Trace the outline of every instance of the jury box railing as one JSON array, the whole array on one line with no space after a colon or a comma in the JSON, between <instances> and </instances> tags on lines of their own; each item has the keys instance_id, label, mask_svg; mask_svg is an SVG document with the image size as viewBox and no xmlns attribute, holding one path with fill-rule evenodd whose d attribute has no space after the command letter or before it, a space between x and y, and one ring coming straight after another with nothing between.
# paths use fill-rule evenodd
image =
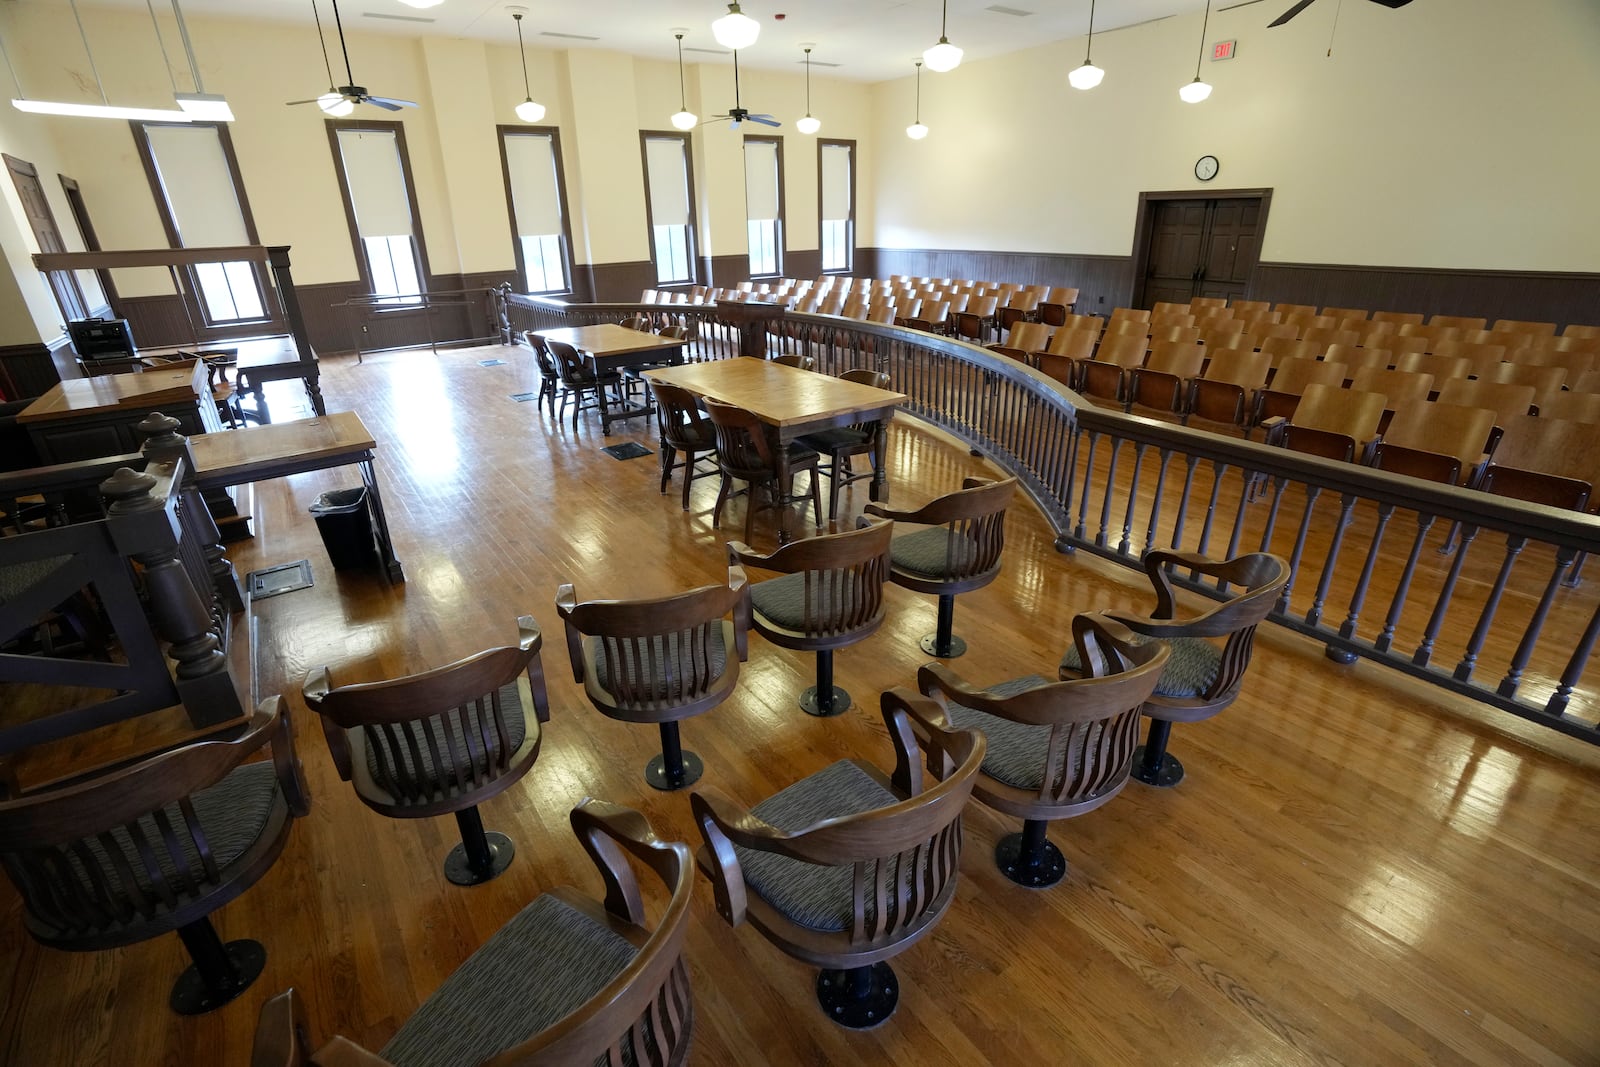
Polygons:
<instances>
[{"instance_id":1,"label":"jury box railing","mask_svg":"<svg viewBox=\"0 0 1600 1067\"><path fill-rule=\"evenodd\" d=\"M902 410L963 440L1016 475L1051 525L1062 551L1082 550L1136 569L1144 552L1158 546L1219 556L1266 549L1288 558L1293 571L1270 619L1325 644L1330 657L1347 663L1359 656L1590 743L1600 742L1600 695L1585 681L1600 626L1600 591L1579 580L1583 559L1600 549L1600 518L1341 463L1089 405L1059 383L1004 355L917 331L751 305L564 304L514 295L505 302L508 337L520 331L611 322L639 313L691 327L690 360L778 351L811 353L824 374L870 364L890 373L892 388L908 395ZM1179 573L1179 583L1216 598L1228 590Z\"/></svg>"}]
</instances>

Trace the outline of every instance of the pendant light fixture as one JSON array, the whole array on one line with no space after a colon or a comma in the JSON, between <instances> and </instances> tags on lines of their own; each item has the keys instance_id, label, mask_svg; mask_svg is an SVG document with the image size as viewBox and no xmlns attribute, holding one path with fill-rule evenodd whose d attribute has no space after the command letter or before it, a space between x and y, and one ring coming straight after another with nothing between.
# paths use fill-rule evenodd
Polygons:
<instances>
[{"instance_id":1,"label":"pendant light fixture","mask_svg":"<svg viewBox=\"0 0 1600 1067\"><path fill-rule=\"evenodd\" d=\"M30 113L77 117L97 117L147 121L190 122L195 120L195 116L184 110L115 106L110 104L96 66L75 0L69 0L69 5L76 21L94 79L102 100L100 104L34 100L26 98L7 52L4 57L17 88L17 96L10 101L15 109Z\"/></svg>"},{"instance_id":2,"label":"pendant light fixture","mask_svg":"<svg viewBox=\"0 0 1600 1067\"><path fill-rule=\"evenodd\" d=\"M916 107L914 123L906 128L906 135L913 140L921 140L927 137L930 128L920 122L920 72L924 62L919 60L916 64Z\"/></svg>"},{"instance_id":3,"label":"pendant light fixture","mask_svg":"<svg viewBox=\"0 0 1600 1067\"><path fill-rule=\"evenodd\" d=\"M1099 85L1104 78L1104 70L1092 64L1091 57L1095 0L1091 0L1091 9L1085 59L1083 64L1069 73L1068 80L1072 87L1079 90L1090 90Z\"/></svg>"},{"instance_id":4,"label":"pendant light fixture","mask_svg":"<svg viewBox=\"0 0 1600 1067\"><path fill-rule=\"evenodd\" d=\"M536 123L546 115L546 107L532 100L528 76L526 56L521 24L523 13L519 11L512 11L516 26L525 87L525 100L515 106L515 113L520 120L529 123Z\"/></svg>"},{"instance_id":5,"label":"pendant light fixture","mask_svg":"<svg viewBox=\"0 0 1600 1067\"><path fill-rule=\"evenodd\" d=\"M943 0L942 9L941 36L938 42L923 52L923 60L930 70L941 73L951 71L959 65L964 54L962 49L950 43L946 35L947 23L948 0Z\"/></svg>"},{"instance_id":6,"label":"pendant light fixture","mask_svg":"<svg viewBox=\"0 0 1600 1067\"><path fill-rule=\"evenodd\" d=\"M1207 0L1194 80L1180 88L1179 96L1186 103L1195 104L1206 100L1212 92L1212 86L1200 79L1200 67L1204 57L1209 15L1210 0Z\"/></svg>"},{"instance_id":7,"label":"pendant light fixture","mask_svg":"<svg viewBox=\"0 0 1600 1067\"><path fill-rule=\"evenodd\" d=\"M811 47L804 47L806 88L806 104L807 110L805 116L796 122L796 128L801 134L810 135L817 133L821 125L820 121L811 115L810 70L810 59Z\"/></svg>"},{"instance_id":8,"label":"pendant light fixture","mask_svg":"<svg viewBox=\"0 0 1600 1067\"><path fill-rule=\"evenodd\" d=\"M738 2L728 3L729 12L712 23L712 32L718 43L731 50L737 50L754 44L759 34L760 24L754 19L742 13Z\"/></svg>"},{"instance_id":9,"label":"pendant light fixture","mask_svg":"<svg viewBox=\"0 0 1600 1067\"><path fill-rule=\"evenodd\" d=\"M671 116L671 123L677 130L686 131L693 129L698 121L697 115L687 109L682 54L682 45L683 33L678 31L675 35L677 43L679 72L680 76L680 111Z\"/></svg>"}]
</instances>

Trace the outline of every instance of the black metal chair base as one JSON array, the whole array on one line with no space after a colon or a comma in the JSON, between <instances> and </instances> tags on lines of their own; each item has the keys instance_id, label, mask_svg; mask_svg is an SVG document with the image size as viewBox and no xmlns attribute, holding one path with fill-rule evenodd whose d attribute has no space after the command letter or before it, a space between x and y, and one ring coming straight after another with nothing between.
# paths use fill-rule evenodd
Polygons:
<instances>
[{"instance_id":1,"label":"black metal chair base","mask_svg":"<svg viewBox=\"0 0 1600 1067\"><path fill-rule=\"evenodd\" d=\"M681 752L681 773L676 776L669 775L665 756L659 754L650 760L645 769L644 776L647 783L653 788L663 791L671 791L683 788L699 780L703 772L703 761L693 752L685 750Z\"/></svg>"},{"instance_id":2,"label":"black metal chair base","mask_svg":"<svg viewBox=\"0 0 1600 1067\"><path fill-rule=\"evenodd\" d=\"M966 642L958 636L950 636L948 646L941 649L938 633L930 633L920 639L919 645L923 652L932 657L940 659L953 659L964 655L967 650Z\"/></svg>"},{"instance_id":3,"label":"black metal chair base","mask_svg":"<svg viewBox=\"0 0 1600 1067\"><path fill-rule=\"evenodd\" d=\"M1140 744L1135 751L1131 776L1140 782L1160 788L1169 788L1178 784L1184 776L1184 770L1179 760L1169 754L1163 754L1159 764L1153 773L1146 769L1144 758L1146 746Z\"/></svg>"},{"instance_id":4,"label":"black metal chair base","mask_svg":"<svg viewBox=\"0 0 1600 1067\"><path fill-rule=\"evenodd\" d=\"M174 1013L186 1016L200 1015L211 1011L233 1000L253 983L265 967L266 951L260 942L242 939L226 943L222 948L233 973L229 980L221 983L210 983L202 976L198 965L192 964L179 976L170 993L169 1004Z\"/></svg>"},{"instance_id":5,"label":"black metal chair base","mask_svg":"<svg viewBox=\"0 0 1600 1067\"><path fill-rule=\"evenodd\" d=\"M817 978L817 999L827 1017L840 1025L854 1029L869 1029L880 1025L892 1015L898 1004L898 979L888 962L880 962L866 967L844 970L822 970Z\"/></svg>"},{"instance_id":6,"label":"black metal chair base","mask_svg":"<svg viewBox=\"0 0 1600 1067\"><path fill-rule=\"evenodd\" d=\"M837 686L831 687L831 703L825 707L819 701L819 688L813 685L802 692L799 701L801 709L809 715L816 717L832 717L842 714L850 708L852 699L847 691Z\"/></svg>"},{"instance_id":7,"label":"black metal chair base","mask_svg":"<svg viewBox=\"0 0 1600 1067\"><path fill-rule=\"evenodd\" d=\"M486 867L476 867L470 862L465 844L457 844L448 855L444 863L444 872L447 880L456 885L465 886L479 885L494 879L510 865L515 855L515 848L508 836L498 832L486 832L484 836L488 846L490 862Z\"/></svg>"},{"instance_id":8,"label":"black metal chair base","mask_svg":"<svg viewBox=\"0 0 1600 1067\"><path fill-rule=\"evenodd\" d=\"M1043 888L1055 885L1066 875L1067 863L1059 848L1048 841L1043 842L1031 863L1023 858L1024 835L1019 832L1004 836L995 849L996 864L1008 879L1019 885L1031 888Z\"/></svg>"}]
</instances>

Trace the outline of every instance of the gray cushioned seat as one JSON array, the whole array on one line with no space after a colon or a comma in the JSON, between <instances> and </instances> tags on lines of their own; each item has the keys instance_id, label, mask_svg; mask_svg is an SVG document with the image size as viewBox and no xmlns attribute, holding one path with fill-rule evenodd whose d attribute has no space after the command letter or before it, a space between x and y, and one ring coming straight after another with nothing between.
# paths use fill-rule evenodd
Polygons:
<instances>
[{"instance_id":1,"label":"gray cushioned seat","mask_svg":"<svg viewBox=\"0 0 1600 1067\"><path fill-rule=\"evenodd\" d=\"M72 559L71 555L61 555L0 566L0 605L17 597L53 573Z\"/></svg>"},{"instance_id":2,"label":"gray cushioned seat","mask_svg":"<svg viewBox=\"0 0 1600 1067\"><path fill-rule=\"evenodd\" d=\"M813 930L832 931L849 930L853 921L852 889L854 874L852 865L824 866L735 845L735 849L746 883L786 917ZM842 760L790 786L752 808L752 814L785 831L798 831L827 818L844 817L896 804L900 799L852 762Z\"/></svg>"},{"instance_id":3,"label":"gray cushioned seat","mask_svg":"<svg viewBox=\"0 0 1600 1067\"><path fill-rule=\"evenodd\" d=\"M948 717L957 728L978 730L984 734L988 744L982 767L984 773L1001 782L1021 789L1037 789L1042 786L1046 759L1052 730L1051 726L1019 723L952 702L947 707ZM1051 683L1041 676L1031 675L1000 683L988 688L988 692L999 698L1007 698Z\"/></svg>"},{"instance_id":4,"label":"gray cushioned seat","mask_svg":"<svg viewBox=\"0 0 1600 1067\"><path fill-rule=\"evenodd\" d=\"M1167 641L1172 652L1154 691L1158 695L1177 698L1194 698L1204 694L1219 676L1221 662L1221 649L1207 641L1196 638L1179 637ZM1067 650L1061 661L1061 668L1074 672L1082 672L1082 664L1075 646ZM1136 636L1135 644L1143 644L1152 639Z\"/></svg>"},{"instance_id":5,"label":"gray cushioned seat","mask_svg":"<svg viewBox=\"0 0 1600 1067\"><path fill-rule=\"evenodd\" d=\"M387 754L390 761L408 780L432 783L438 790L450 783L456 769L450 746L445 739L444 730L447 724L457 751L470 756L478 774L487 773L488 761L480 731L474 727L470 749L467 744L460 709L451 709L426 719L426 728L438 749L440 766L436 768L432 750L426 743L419 743L415 755L408 743L390 744L379 727L365 726L367 769L374 779L382 784L378 761L378 745ZM509 753L520 748L526 735L525 718L517 682L511 682L499 690L508 738ZM414 757L420 758L420 775ZM487 707L484 713L484 721L489 722Z\"/></svg>"},{"instance_id":6,"label":"gray cushioned seat","mask_svg":"<svg viewBox=\"0 0 1600 1067\"><path fill-rule=\"evenodd\" d=\"M591 999L633 960L638 950L621 936L553 896L541 894L468 958L410 1018L379 1053L398 1067L459 1067L475 1064L550 1027Z\"/></svg>"},{"instance_id":7,"label":"gray cushioned seat","mask_svg":"<svg viewBox=\"0 0 1600 1067\"><path fill-rule=\"evenodd\" d=\"M892 563L899 569L930 578L941 578L960 573L965 569L952 569L951 561L971 560L976 554L978 548L971 538L961 534L953 534L946 527L931 527L912 534L892 539L890 552ZM951 547L952 536L955 540L954 552Z\"/></svg>"},{"instance_id":8,"label":"gray cushioned seat","mask_svg":"<svg viewBox=\"0 0 1600 1067\"><path fill-rule=\"evenodd\" d=\"M629 681L634 683L639 670L655 670L653 698L660 701L680 699L684 696L680 679L691 672L681 664L680 657L688 652L680 634L649 637L650 651L646 654L637 642L629 642L630 655L623 658L624 671ZM724 628L719 623L710 629L706 648L712 678L721 677L727 664ZM606 654L604 641L591 637L588 642L593 654L595 679L599 686L612 693L611 667Z\"/></svg>"},{"instance_id":9,"label":"gray cushioned seat","mask_svg":"<svg viewBox=\"0 0 1600 1067\"><path fill-rule=\"evenodd\" d=\"M805 573L794 573L754 583L749 586L752 605L755 611L780 626L790 630L803 631L807 630L805 608ZM813 626L820 620L837 618L843 608L854 604L854 575L847 572L840 586L843 605L832 602L834 586L832 582L817 582L813 588Z\"/></svg>"}]
</instances>

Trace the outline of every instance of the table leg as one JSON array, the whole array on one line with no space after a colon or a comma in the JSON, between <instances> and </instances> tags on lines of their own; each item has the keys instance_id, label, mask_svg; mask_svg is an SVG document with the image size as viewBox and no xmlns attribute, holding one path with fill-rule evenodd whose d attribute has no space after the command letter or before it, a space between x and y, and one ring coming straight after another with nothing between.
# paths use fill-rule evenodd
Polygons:
<instances>
[{"instance_id":1,"label":"table leg","mask_svg":"<svg viewBox=\"0 0 1600 1067\"><path fill-rule=\"evenodd\" d=\"M888 418L875 420L872 439L872 457L873 473L869 486L869 499L875 502L887 503L889 499L889 489L886 472L887 432Z\"/></svg>"},{"instance_id":2,"label":"table leg","mask_svg":"<svg viewBox=\"0 0 1600 1067\"><path fill-rule=\"evenodd\" d=\"M778 502L786 501L791 492L793 475L790 468L788 453L788 442L776 431L769 433L768 438L774 450L776 477L777 482L776 493ZM787 527L788 503L783 503L777 509L778 520L777 541L780 546L788 543L792 540ZM753 490L746 505L754 507L755 499Z\"/></svg>"},{"instance_id":3,"label":"table leg","mask_svg":"<svg viewBox=\"0 0 1600 1067\"><path fill-rule=\"evenodd\" d=\"M363 482L368 490L372 514L378 538L381 565L390 582L401 582L405 580L401 563L395 556L392 540L371 455L359 462Z\"/></svg>"}]
</instances>

